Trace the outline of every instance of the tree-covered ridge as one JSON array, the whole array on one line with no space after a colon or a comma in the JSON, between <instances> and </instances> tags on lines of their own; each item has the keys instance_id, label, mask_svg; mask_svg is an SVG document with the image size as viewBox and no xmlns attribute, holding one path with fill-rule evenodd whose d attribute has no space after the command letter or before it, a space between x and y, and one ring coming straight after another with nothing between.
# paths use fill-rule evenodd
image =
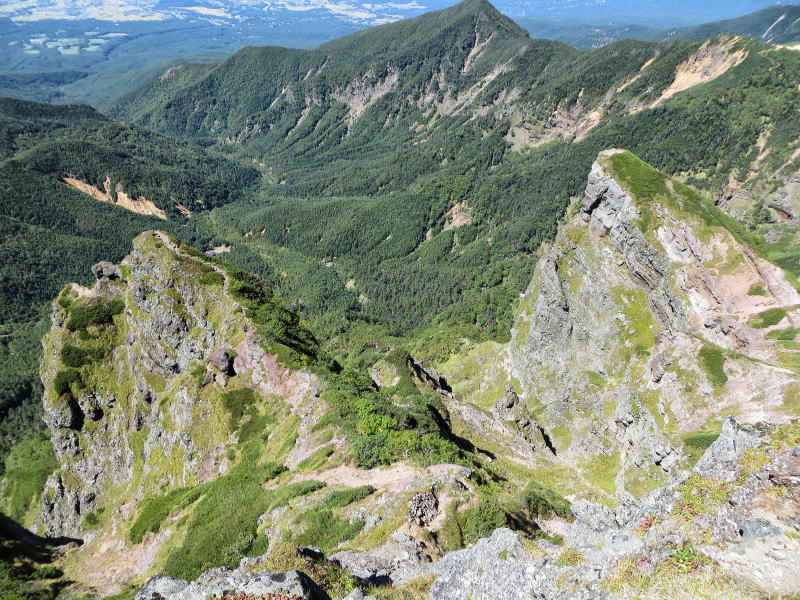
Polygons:
<instances>
[{"instance_id":1,"label":"tree-covered ridge","mask_svg":"<svg viewBox=\"0 0 800 600\"><path fill-rule=\"evenodd\" d=\"M120 191L133 198L144 197L171 216L181 215L175 205L180 204L192 212L212 208L232 201L243 189L258 178L257 170L223 158L214 156L186 141L167 137L133 126L113 121L86 106L52 106L5 98L0 100L0 157L5 165L13 161L15 169L23 169L60 179L67 177L85 182L102 191L106 189L114 200Z\"/></svg>"},{"instance_id":2,"label":"tree-covered ridge","mask_svg":"<svg viewBox=\"0 0 800 600\"><path fill-rule=\"evenodd\" d=\"M740 17L712 22L689 28L660 32L646 39L655 39L681 37L686 39L703 40L724 33L732 33L746 36L777 44L785 44L800 41L800 6L796 5L778 6L763 9Z\"/></svg>"}]
</instances>

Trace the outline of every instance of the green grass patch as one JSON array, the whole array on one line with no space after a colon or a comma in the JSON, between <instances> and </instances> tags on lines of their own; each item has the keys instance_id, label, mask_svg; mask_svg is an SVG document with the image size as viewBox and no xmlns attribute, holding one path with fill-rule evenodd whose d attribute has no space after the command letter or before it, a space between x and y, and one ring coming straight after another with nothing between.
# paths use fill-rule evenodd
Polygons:
<instances>
[{"instance_id":1,"label":"green grass patch","mask_svg":"<svg viewBox=\"0 0 800 600\"><path fill-rule=\"evenodd\" d=\"M755 283L749 288L748 293L749 296L767 296L767 292L765 288L763 283Z\"/></svg>"},{"instance_id":2,"label":"green grass patch","mask_svg":"<svg viewBox=\"0 0 800 600\"><path fill-rule=\"evenodd\" d=\"M296 470L303 473L320 469L322 467L326 464L327 460L335 451L334 446L329 445L318 449L310 456L299 463Z\"/></svg>"},{"instance_id":3,"label":"green grass patch","mask_svg":"<svg viewBox=\"0 0 800 600\"><path fill-rule=\"evenodd\" d=\"M794 341L799 333L800 333L800 329L793 327L789 327L784 329L778 329L768 332L765 337L768 339L772 339L782 341Z\"/></svg>"},{"instance_id":4,"label":"green grass patch","mask_svg":"<svg viewBox=\"0 0 800 600\"><path fill-rule=\"evenodd\" d=\"M27 522L26 515L32 508L36 509L41 492L48 477L58 466L49 437L43 432L39 432L14 446L5 458L5 482L0 499L0 506L2 512L14 520L27 526L33 525ZM39 510L34 510L37 515Z\"/></svg>"},{"instance_id":5,"label":"green grass patch","mask_svg":"<svg viewBox=\"0 0 800 600\"><path fill-rule=\"evenodd\" d=\"M683 439L686 450L695 461L698 460L720 435L721 426L713 430L705 430L695 432L685 435Z\"/></svg>"},{"instance_id":6,"label":"green grass patch","mask_svg":"<svg viewBox=\"0 0 800 600\"><path fill-rule=\"evenodd\" d=\"M235 567L242 557L252 553L263 553L266 548L266 537L257 534L257 523L259 516L286 504L292 499L324 487L324 483L316 481L304 481L265 491L262 485L285 470L282 465L268 462L264 463L258 462L262 447L260 439L254 438L242 447L241 458L228 473L207 484L203 495L194 507L187 521L187 529L183 545L170 552L163 571L170 576L186 579L193 579L207 569L220 566Z\"/></svg>"},{"instance_id":7,"label":"green grass patch","mask_svg":"<svg viewBox=\"0 0 800 600\"><path fill-rule=\"evenodd\" d=\"M364 521L358 520L349 522L335 515L331 510L321 509L313 509L301 513L294 521L295 525L305 530L294 537L294 542L301 546L314 546L319 548L324 552L328 552L334 549L343 542L352 539L363 529Z\"/></svg>"},{"instance_id":8,"label":"green grass patch","mask_svg":"<svg viewBox=\"0 0 800 600\"><path fill-rule=\"evenodd\" d=\"M723 354L720 349L710 346L704 346L699 353L699 357L703 368L712 384L716 387L724 387L728 380L727 375L724 370L725 359Z\"/></svg>"},{"instance_id":9,"label":"green grass patch","mask_svg":"<svg viewBox=\"0 0 800 600\"><path fill-rule=\"evenodd\" d=\"M603 454L593 457L583 464L585 477L594 485L608 494L613 495L616 491L616 485L615 478L621 467L621 460L619 452L611 455Z\"/></svg>"},{"instance_id":10,"label":"green grass patch","mask_svg":"<svg viewBox=\"0 0 800 600\"><path fill-rule=\"evenodd\" d=\"M129 532L128 537L132 543L137 544L143 541L147 533L154 533L160 530L162 524L167 517L177 510L182 501L191 490L187 488L178 488L162 496L146 499L137 507L137 517Z\"/></svg>"},{"instance_id":11,"label":"green grass patch","mask_svg":"<svg viewBox=\"0 0 800 600\"><path fill-rule=\"evenodd\" d=\"M607 380L603 376L598 373L594 371L585 371L589 379L590 383L594 385L599 387L603 387L607 384Z\"/></svg>"},{"instance_id":12,"label":"green grass patch","mask_svg":"<svg viewBox=\"0 0 800 600\"><path fill-rule=\"evenodd\" d=\"M786 317L786 310L783 308L777 307L775 308L771 308L751 316L747 323L752 327L760 329L770 327L778 324Z\"/></svg>"},{"instance_id":13,"label":"green grass patch","mask_svg":"<svg viewBox=\"0 0 800 600\"><path fill-rule=\"evenodd\" d=\"M373 486L369 485L340 490L336 490L329 493L325 498L324 505L329 508L343 507L363 499L373 494L376 490Z\"/></svg>"}]
</instances>

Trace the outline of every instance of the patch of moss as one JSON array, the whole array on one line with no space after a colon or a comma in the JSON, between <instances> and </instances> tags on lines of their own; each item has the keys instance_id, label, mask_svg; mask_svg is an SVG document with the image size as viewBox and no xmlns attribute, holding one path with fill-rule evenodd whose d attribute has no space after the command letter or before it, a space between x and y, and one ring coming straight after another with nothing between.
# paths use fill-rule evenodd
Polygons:
<instances>
[{"instance_id":1,"label":"patch of moss","mask_svg":"<svg viewBox=\"0 0 800 600\"><path fill-rule=\"evenodd\" d=\"M729 499L731 484L713 479L704 477L697 473L692 473L689 477L678 489L678 498L673 509L673 513L677 518L688 521L697 516L709 513Z\"/></svg>"},{"instance_id":2,"label":"patch of moss","mask_svg":"<svg viewBox=\"0 0 800 600\"><path fill-rule=\"evenodd\" d=\"M699 357L703 368L712 384L716 387L724 387L728 380L727 374L724 372L725 358L721 350L715 347L706 345L699 352Z\"/></svg>"},{"instance_id":3,"label":"patch of moss","mask_svg":"<svg viewBox=\"0 0 800 600\"><path fill-rule=\"evenodd\" d=\"M363 499L374 493L376 491L374 487L370 485L356 487L340 490L336 490L328 493L324 500L324 505L329 508L343 507Z\"/></svg>"},{"instance_id":4,"label":"patch of moss","mask_svg":"<svg viewBox=\"0 0 800 600\"><path fill-rule=\"evenodd\" d=\"M747 323L752 327L762 329L776 325L784 319L786 315L786 309L779 307L771 308L751 316Z\"/></svg>"},{"instance_id":5,"label":"patch of moss","mask_svg":"<svg viewBox=\"0 0 800 600\"><path fill-rule=\"evenodd\" d=\"M763 283L755 283L749 288L748 293L749 296L767 296L767 292L765 288Z\"/></svg>"}]
</instances>

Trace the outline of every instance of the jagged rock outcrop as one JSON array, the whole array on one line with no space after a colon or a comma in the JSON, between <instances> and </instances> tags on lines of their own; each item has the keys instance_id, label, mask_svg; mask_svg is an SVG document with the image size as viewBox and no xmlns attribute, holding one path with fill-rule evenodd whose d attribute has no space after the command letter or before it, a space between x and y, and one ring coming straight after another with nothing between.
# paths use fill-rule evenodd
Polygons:
<instances>
[{"instance_id":1,"label":"jagged rock outcrop","mask_svg":"<svg viewBox=\"0 0 800 600\"><path fill-rule=\"evenodd\" d=\"M744 421L769 420L780 422L792 414L800 379L793 365L798 355L791 342L800 316L800 295L780 268L766 260L741 227L691 189L671 179L621 149L601 152L589 175L584 197L538 262L532 283L520 302L509 345L494 348L494 357L479 347L467 360L482 365L477 373L444 372L456 398L485 407L487 385L478 378L493 378L494 390L505 384L505 394L493 401L492 416L504 426L509 423L529 439L536 457L548 451L574 463L607 494L628 491L640 496L667 480L684 461L683 434L709 427L720 415L735 415ZM489 431L481 422L479 408L454 406L474 428ZM518 445L506 442L511 436L496 436L514 454Z\"/></svg>"},{"instance_id":2,"label":"jagged rock outcrop","mask_svg":"<svg viewBox=\"0 0 800 600\"><path fill-rule=\"evenodd\" d=\"M42 378L45 386L44 415L60 467L48 479L41 501L41 522L46 535L80 537L86 533L85 517L103 506L113 492L117 505L133 499L122 509L126 517L137 500L160 490L206 482L225 472L228 466L224 450L237 440L231 429L229 413L219 398L231 378L237 377L237 388L247 387L284 399L294 408L317 397L318 378L309 372L289 369L262 347L256 327L230 292L230 276L225 269L192 251L164 232L146 232L134 240L132 253L119 266L101 262L92 269L98 279L93 289L69 286L54 305L51 331L45 336Z\"/></svg>"}]
</instances>

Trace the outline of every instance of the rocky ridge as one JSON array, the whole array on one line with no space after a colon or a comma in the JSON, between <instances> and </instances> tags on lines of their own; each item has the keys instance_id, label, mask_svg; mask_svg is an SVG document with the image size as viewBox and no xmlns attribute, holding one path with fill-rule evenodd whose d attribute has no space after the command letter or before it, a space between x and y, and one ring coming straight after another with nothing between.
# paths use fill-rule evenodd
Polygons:
<instances>
[{"instance_id":1,"label":"rocky ridge","mask_svg":"<svg viewBox=\"0 0 800 600\"><path fill-rule=\"evenodd\" d=\"M725 421L721 434L691 472L685 470L642 500L627 496L617 508L582 500L572 504L575 520L570 524L561 546L542 539L533 542L506 528L497 529L491 536L432 563L396 547L363 553L361 562L330 556L365 585L371 583L363 568L378 554L404 557L387 576L402 573L399 583L433 578L426 596L432 600L511 599L523 596L546 600L576 599L606 600L634 597L637 585L646 584L642 597L686 597L687 592L713 590L719 597L756 598L761 591L782 596L800 591L800 545L798 541L800 465L800 425L748 427L731 418ZM137 600L202 600L214 595L243 593L253 595L279 590L298 598L313 600L330 597L296 573L271 573L259 569L263 559L244 559L238 569L210 571L193 583L161 577L152 578L137 594ZM364 592L357 589L348 598L362 598ZM703 579L714 573L711 583Z\"/></svg>"},{"instance_id":2,"label":"rocky ridge","mask_svg":"<svg viewBox=\"0 0 800 600\"><path fill-rule=\"evenodd\" d=\"M529 454L544 456L552 453L583 466L596 485L613 495L624 490L641 496L667 478L688 458L682 438L695 431L710 428L721 414L735 415L745 421L784 421L796 412L798 385L794 325L800 317L800 295L785 272L765 258L757 243L735 222L690 189L660 173L625 151L612 150L601 153L590 173L584 197L538 262L534 278L520 304L509 345L479 348L441 368L456 397L471 406L471 420L478 427L487 417L497 426L504 423L512 429L511 435L496 436L510 452L520 448L520 438L526 438ZM479 366L466 372L459 363Z\"/></svg>"},{"instance_id":3,"label":"rocky ridge","mask_svg":"<svg viewBox=\"0 0 800 600\"><path fill-rule=\"evenodd\" d=\"M47 481L42 501L41 520L45 534L83 537L87 530L85 518L113 497L142 498L160 489L199 484L225 473L231 463L223 454L235 433L229 430L229 415L219 401L224 389L257 388L265 398L278 396L295 408L315 397L320 383L307 371L288 369L261 347L255 327L229 292L231 278L225 270L184 247L166 233L148 232L135 239L133 251L120 266L100 262L93 270L98 280L93 288L67 287L54 305L52 328L43 341L46 351L42 369L45 415L60 468ZM123 504L123 517L132 510Z\"/></svg>"}]
</instances>

